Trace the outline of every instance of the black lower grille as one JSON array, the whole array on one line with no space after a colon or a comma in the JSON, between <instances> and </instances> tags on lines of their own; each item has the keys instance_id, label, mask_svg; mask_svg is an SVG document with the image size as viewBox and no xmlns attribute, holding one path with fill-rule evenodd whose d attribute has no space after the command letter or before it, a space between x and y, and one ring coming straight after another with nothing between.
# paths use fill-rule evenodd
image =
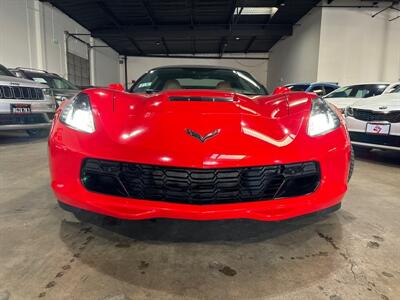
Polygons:
<instances>
[{"instance_id":1,"label":"black lower grille","mask_svg":"<svg viewBox=\"0 0 400 300\"><path fill-rule=\"evenodd\" d=\"M42 114L34 113L32 114L20 114L22 115L14 114L0 114L0 125L12 125L27 124L31 124L48 123L49 121L45 114Z\"/></svg>"},{"instance_id":2,"label":"black lower grille","mask_svg":"<svg viewBox=\"0 0 400 300\"><path fill-rule=\"evenodd\" d=\"M400 136L390 135L386 135L368 134L360 132L349 132L351 141L358 142L374 144L381 145L397 147L400 147Z\"/></svg>"},{"instance_id":3,"label":"black lower grille","mask_svg":"<svg viewBox=\"0 0 400 300\"><path fill-rule=\"evenodd\" d=\"M367 110L359 109L353 109L353 115L355 119L366 121L387 121L393 123L399 123L400 121L400 111L393 111L385 113L386 112L379 112Z\"/></svg>"},{"instance_id":4,"label":"black lower grille","mask_svg":"<svg viewBox=\"0 0 400 300\"><path fill-rule=\"evenodd\" d=\"M215 204L245 202L299 196L313 192L319 184L320 178L319 165L315 162L310 162L282 165L221 169L195 169L147 165L91 159L86 159L82 165L81 178L82 183L88 190L101 193L139 199L191 204Z\"/></svg>"}]
</instances>

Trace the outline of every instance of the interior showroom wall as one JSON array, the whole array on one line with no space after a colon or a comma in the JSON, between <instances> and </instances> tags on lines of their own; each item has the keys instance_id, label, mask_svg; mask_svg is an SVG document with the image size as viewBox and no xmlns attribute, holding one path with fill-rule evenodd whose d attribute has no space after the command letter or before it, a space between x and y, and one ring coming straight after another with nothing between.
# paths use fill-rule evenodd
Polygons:
<instances>
[{"instance_id":1,"label":"interior showroom wall","mask_svg":"<svg viewBox=\"0 0 400 300\"><path fill-rule=\"evenodd\" d=\"M373 18L371 16L376 12L376 8L366 9L334 7L327 7L321 8L315 7L295 25L293 35L280 41L271 49L268 72L268 85L270 89L276 86L292 82L315 81L322 81L337 82L341 85L351 84L357 82L386 81L399 81L400 75L400 22L389 22L388 20L398 15L392 10L386 11ZM335 1L335 6L352 5L352 1Z\"/></svg>"},{"instance_id":2,"label":"interior showroom wall","mask_svg":"<svg viewBox=\"0 0 400 300\"><path fill-rule=\"evenodd\" d=\"M0 0L0 28L8 30L0 30L0 62L7 62L7 67L26 67L42 69L56 73L66 78L66 41L65 31L72 33L88 34L89 32L73 20L49 4L30 0L23 1L7 0ZM100 86L105 85L111 82L119 82L119 75L118 54L113 50L109 48L95 48L91 50L91 84ZM69 39L69 51L87 59L87 46L77 40ZM87 36L81 36L79 37L93 45L105 45L100 41L91 39Z\"/></svg>"}]
</instances>

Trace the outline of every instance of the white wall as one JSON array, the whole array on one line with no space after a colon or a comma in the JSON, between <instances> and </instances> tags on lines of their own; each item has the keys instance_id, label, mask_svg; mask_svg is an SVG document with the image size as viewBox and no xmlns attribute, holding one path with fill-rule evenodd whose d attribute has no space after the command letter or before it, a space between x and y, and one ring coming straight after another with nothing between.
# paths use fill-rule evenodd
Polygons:
<instances>
[{"instance_id":1,"label":"white wall","mask_svg":"<svg viewBox=\"0 0 400 300\"><path fill-rule=\"evenodd\" d=\"M96 80L92 83L98 86L106 86L111 83L116 83L120 82L119 65L119 56L117 52L110 48L93 48L92 52L92 70L94 75L90 76ZM107 45L100 40L95 39L91 39L91 45L102 46Z\"/></svg>"},{"instance_id":2,"label":"white wall","mask_svg":"<svg viewBox=\"0 0 400 300\"><path fill-rule=\"evenodd\" d=\"M265 59L255 60L245 59L246 56L243 55L244 58L236 59L221 59L211 58L209 59L205 58L200 59L178 58L166 58L132 57L128 57L127 63L128 67L128 84L132 80L136 80L143 74L152 68L169 65L203 65L224 66L241 69L250 73L261 83L265 85L267 81L268 58L268 54L258 54L256 55L250 55L247 57L265 57ZM121 82L124 83L124 65L121 65Z\"/></svg>"},{"instance_id":3,"label":"white wall","mask_svg":"<svg viewBox=\"0 0 400 300\"><path fill-rule=\"evenodd\" d=\"M87 30L54 7L47 3L42 3L36 0L0 0L0 63L8 67L18 67L16 66L44 69L58 74L64 77L67 75L66 64L65 30L71 33L89 33ZM96 48L91 51L93 57L91 66L92 72L92 84L105 85L111 82L119 82L119 75L118 54L113 50L109 48ZM70 38L69 49L72 53L87 58L87 49L85 45ZM89 37L85 36L80 37L89 43ZM101 44L101 41L92 41L93 44Z\"/></svg>"},{"instance_id":4,"label":"white wall","mask_svg":"<svg viewBox=\"0 0 400 300\"><path fill-rule=\"evenodd\" d=\"M292 82L311 82L317 80L318 66L318 60L320 40L321 18L321 8L314 8L295 25L293 35L287 37L283 40L279 41L270 51L269 56L270 57L268 69L268 89L272 91L275 87Z\"/></svg>"},{"instance_id":5,"label":"white wall","mask_svg":"<svg viewBox=\"0 0 400 300\"><path fill-rule=\"evenodd\" d=\"M381 14L373 18L370 17L380 9L376 8L360 9L327 8L322 11L321 37L318 70L318 80L323 81L333 81L338 82L342 85L350 84L359 82L382 81L396 81L400 79L400 19L390 22L387 20L398 15L395 11L390 11ZM334 5L349 5L350 1L335 1ZM383 3L384 7L389 3Z\"/></svg>"}]
</instances>

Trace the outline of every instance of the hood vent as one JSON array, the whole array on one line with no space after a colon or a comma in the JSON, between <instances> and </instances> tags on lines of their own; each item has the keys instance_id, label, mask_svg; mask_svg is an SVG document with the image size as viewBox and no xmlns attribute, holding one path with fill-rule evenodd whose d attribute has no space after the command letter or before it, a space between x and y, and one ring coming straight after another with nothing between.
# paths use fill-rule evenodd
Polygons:
<instances>
[{"instance_id":1,"label":"hood vent","mask_svg":"<svg viewBox=\"0 0 400 300\"><path fill-rule=\"evenodd\" d=\"M194 96L170 96L169 99L171 101L177 101L196 102L233 102L234 100L233 98L217 97L212 97Z\"/></svg>"}]
</instances>

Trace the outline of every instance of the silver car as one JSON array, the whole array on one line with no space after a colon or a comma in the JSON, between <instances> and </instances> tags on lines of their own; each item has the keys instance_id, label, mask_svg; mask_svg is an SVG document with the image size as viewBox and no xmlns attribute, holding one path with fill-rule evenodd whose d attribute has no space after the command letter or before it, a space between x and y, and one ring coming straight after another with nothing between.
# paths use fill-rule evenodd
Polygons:
<instances>
[{"instance_id":1,"label":"silver car","mask_svg":"<svg viewBox=\"0 0 400 300\"><path fill-rule=\"evenodd\" d=\"M48 86L46 85L37 83L33 81L19 78L16 77L3 66L0 64L0 130L26 130L29 135L37 137L46 136L50 127L56 109L55 100Z\"/></svg>"}]
</instances>

